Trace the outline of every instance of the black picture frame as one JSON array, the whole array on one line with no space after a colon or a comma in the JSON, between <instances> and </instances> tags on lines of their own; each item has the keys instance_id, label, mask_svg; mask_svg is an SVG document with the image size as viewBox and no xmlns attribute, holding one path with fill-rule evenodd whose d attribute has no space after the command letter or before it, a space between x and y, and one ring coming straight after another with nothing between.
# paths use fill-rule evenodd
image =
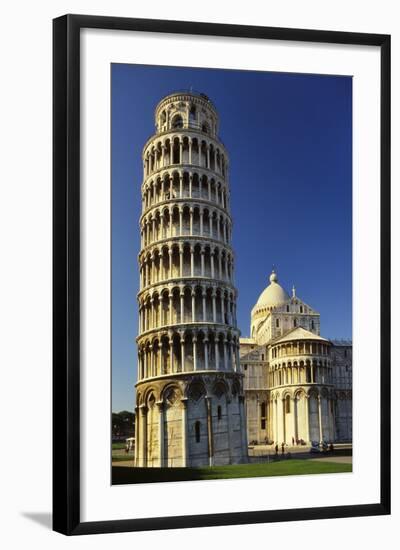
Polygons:
<instances>
[{"instance_id":1,"label":"black picture frame","mask_svg":"<svg viewBox=\"0 0 400 550\"><path fill-rule=\"evenodd\" d=\"M79 15L66 15L53 20L53 296L53 530L70 535L166 529L352 517L390 514L390 35L206 23ZM381 406L380 477L381 488L380 501L370 504L213 514L90 522L81 522L80 517L80 244L80 31L85 28L109 29L139 32L153 32L243 38L249 38L372 46L381 47L381 127L380 131L381 177L381 267L381 344L380 397Z\"/></svg>"}]
</instances>

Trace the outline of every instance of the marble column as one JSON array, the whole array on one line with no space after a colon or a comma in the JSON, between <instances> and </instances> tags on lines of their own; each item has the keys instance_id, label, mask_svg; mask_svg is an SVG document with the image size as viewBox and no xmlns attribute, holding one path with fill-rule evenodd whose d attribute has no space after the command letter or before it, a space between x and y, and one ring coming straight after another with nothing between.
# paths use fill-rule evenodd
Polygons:
<instances>
[{"instance_id":1,"label":"marble column","mask_svg":"<svg viewBox=\"0 0 400 550\"><path fill-rule=\"evenodd\" d=\"M202 208L201 208L199 213L200 217L200 236L203 236L203 218L204 212Z\"/></svg>"},{"instance_id":2,"label":"marble column","mask_svg":"<svg viewBox=\"0 0 400 550\"><path fill-rule=\"evenodd\" d=\"M141 443L140 420L140 410L138 406L136 406L135 409L135 456L134 463L135 467L139 467L141 465L140 461L141 461L140 455L141 449Z\"/></svg>"},{"instance_id":3,"label":"marble column","mask_svg":"<svg viewBox=\"0 0 400 550\"><path fill-rule=\"evenodd\" d=\"M205 398L207 415L207 425L208 445L208 449L209 465L212 466L214 461L214 454L213 437L212 414L212 405L210 397L206 396Z\"/></svg>"},{"instance_id":4,"label":"marble column","mask_svg":"<svg viewBox=\"0 0 400 550\"><path fill-rule=\"evenodd\" d=\"M298 413L298 398L295 396L293 399L293 404L294 424L294 438L296 442L299 438Z\"/></svg>"},{"instance_id":5,"label":"marble column","mask_svg":"<svg viewBox=\"0 0 400 550\"><path fill-rule=\"evenodd\" d=\"M152 297L150 300L150 328L154 328L154 300Z\"/></svg>"},{"instance_id":6,"label":"marble column","mask_svg":"<svg viewBox=\"0 0 400 550\"><path fill-rule=\"evenodd\" d=\"M181 345L181 364L182 372L184 372L186 371L185 364L185 339L183 335L181 335L180 343Z\"/></svg>"},{"instance_id":7,"label":"marble column","mask_svg":"<svg viewBox=\"0 0 400 550\"><path fill-rule=\"evenodd\" d=\"M247 433L247 425L244 404L244 397L245 396L242 395L238 396L239 404L239 412L240 424L241 432L242 446L243 449L246 454L244 458L246 461L247 459L248 448Z\"/></svg>"},{"instance_id":8,"label":"marble column","mask_svg":"<svg viewBox=\"0 0 400 550\"><path fill-rule=\"evenodd\" d=\"M179 251L180 265L180 278L184 277L183 276L183 245L179 247Z\"/></svg>"},{"instance_id":9,"label":"marble column","mask_svg":"<svg viewBox=\"0 0 400 550\"><path fill-rule=\"evenodd\" d=\"M203 322L206 322L206 291L203 290L202 293L202 318Z\"/></svg>"},{"instance_id":10,"label":"marble column","mask_svg":"<svg viewBox=\"0 0 400 550\"><path fill-rule=\"evenodd\" d=\"M218 370L219 370L219 353L218 344L218 340L216 339L214 343L215 347L215 369Z\"/></svg>"},{"instance_id":11,"label":"marble column","mask_svg":"<svg viewBox=\"0 0 400 550\"><path fill-rule=\"evenodd\" d=\"M205 370L208 370L209 366L208 361L208 344L209 342L207 338L205 338L203 342L204 344L204 354L205 366Z\"/></svg>"},{"instance_id":12,"label":"marble column","mask_svg":"<svg viewBox=\"0 0 400 550\"><path fill-rule=\"evenodd\" d=\"M223 348L224 366L224 370L226 370L228 369L227 354L227 342L228 342L226 338L224 338L223 343Z\"/></svg>"},{"instance_id":13,"label":"marble column","mask_svg":"<svg viewBox=\"0 0 400 550\"><path fill-rule=\"evenodd\" d=\"M195 336L192 337L193 355L193 370L196 371L198 366L197 363L197 337Z\"/></svg>"},{"instance_id":14,"label":"marble column","mask_svg":"<svg viewBox=\"0 0 400 550\"><path fill-rule=\"evenodd\" d=\"M181 289L180 294L180 322L183 323L184 321L184 293L183 289Z\"/></svg>"},{"instance_id":15,"label":"marble column","mask_svg":"<svg viewBox=\"0 0 400 550\"><path fill-rule=\"evenodd\" d=\"M170 222L169 231L169 236L172 237L173 235L173 208L170 208L169 211L169 218Z\"/></svg>"},{"instance_id":16,"label":"marble column","mask_svg":"<svg viewBox=\"0 0 400 550\"><path fill-rule=\"evenodd\" d=\"M171 337L169 340L169 346L170 364L170 373L174 373L175 369L174 368L174 361L173 344L173 340Z\"/></svg>"},{"instance_id":17,"label":"marble column","mask_svg":"<svg viewBox=\"0 0 400 550\"><path fill-rule=\"evenodd\" d=\"M139 407L140 415L139 413L140 429L139 427L140 435L140 445L139 466L143 467L147 467L147 408L144 404Z\"/></svg>"},{"instance_id":18,"label":"marble column","mask_svg":"<svg viewBox=\"0 0 400 550\"><path fill-rule=\"evenodd\" d=\"M190 235L193 235L193 216L194 212L193 207L190 207L189 211L190 215Z\"/></svg>"},{"instance_id":19,"label":"marble column","mask_svg":"<svg viewBox=\"0 0 400 550\"><path fill-rule=\"evenodd\" d=\"M212 292L212 307L213 319L213 323L216 323L216 293L214 289Z\"/></svg>"},{"instance_id":20,"label":"marble column","mask_svg":"<svg viewBox=\"0 0 400 550\"><path fill-rule=\"evenodd\" d=\"M187 468L188 464L188 437L187 414L187 398L181 398L182 408L182 466Z\"/></svg>"},{"instance_id":21,"label":"marble column","mask_svg":"<svg viewBox=\"0 0 400 550\"><path fill-rule=\"evenodd\" d=\"M147 351L145 348L143 355L143 366L144 378L146 378L148 377L147 366Z\"/></svg>"},{"instance_id":22,"label":"marble column","mask_svg":"<svg viewBox=\"0 0 400 550\"><path fill-rule=\"evenodd\" d=\"M182 236L183 234L183 209L181 208L179 208L179 235Z\"/></svg>"},{"instance_id":23,"label":"marble column","mask_svg":"<svg viewBox=\"0 0 400 550\"><path fill-rule=\"evenodd\" d=\"M310 430L309 411L309 397L310 396L306 395L304 396L305 402L305 430L306 428L305 436L307 445L310 441Z\"/></svg>"},{"instance_id":24,"label":"marble column","mask_svg":"<svg viewBox=\"0 0 400 550\"><path fill-rule=\"evenodd\" d=\"M170 248L168 249L169 261L169 278L172 278L172 272L173 274L172 268L173 270L172 261L172 257L173 251L172 253L172 248Z\"/></svg>"},{"instance_id":25,"label":"marble column","mask_svg":"<svg viewBox=\"0 0 400 550\"><path fill-rule=\"evenodd\" d=\"M321 397L322 396L318 395L318 414L319 432L319 439L321 444L323 440L322 424L322 420L321 401Z\"/></svg>"},{"instance_id":26,"label":"marble column","mask_svg":"<svg viewBox=\"0 0 400 550\"><path fill-rule=\"evenodd\" d=\"M159 450L159 467L164 467L165 457L164 424L164 405L162 401L158 401L156 404L158 408L159 422L158 428Z\"/></svg>"},{"instance_id":27,"label":"marble column","mask_svg":"<svg viewBox=\"0 0 400 550\"><path fill-rule=\"evenodd\" d=\"M332 440L335 441L336 439L336 415L335 417L336 411L336 402L335 398L332 398L331 402L332 406L331 414L332 416Z\"/></svg>"},{"instance_id":28,"label":"marble column","mask_svg":"<svg viewBox=\"0 0 400 550\"><path fill-rule=\"evenodd\" d=\"M328 426L329 434L328 432L329 439L331 442L334 438L333 431L332 412L331 404L331 400L328 396L326 400L327 405L328 421Z\"/></svg>"},{"instance_id":29,"label":"marble column","mask_svg":"<svg viewBox=\"0 0 400 550\"><path fill-rule=\"evenodd\" d=\"M149 376L152 377L154 376L154 361L153 348L152 344L149 345L150 361L150 369Z\"/></svg>"},{"instance_id":30,"label":"marble column","mask_svg":"<svg viewBox=\"0 0 400 550\"><path fill-rule=\"evenodd\" d=\"M232 462L231 460L233 452L232 444L231 439L231 417L230 406L231 402L230 399L226 398L226 410L227 416L226 420L227 426L227 437L228 441L229 457L229 464L233 463Z\"/></svg>"},{"instance_id":31,"label":"marble column","mask_svg":"<svg viewBox=\"0 0 400 550\"><path fill-rule=\"evenodd\" d=\"M158 360L159 358L158 370L158 374L161 375L163 374L162 369L162 365L163 349L163 345L162 341L160 341L158 351L159 355Z\"/></svg>"},{"instance_id":32,"label":"marble column","mask_svg":"<svg viewBox=\"0 0 400 550\"><path fill-rule=\"evenodd\" d=\"M191 270L191 277L194 277L194 248L192 245L190 248L190 258L191 264L190 262Z\"/></svg>"},{"instance_id":33,"label":"marble column","mask_svg":"<svg viewBox=\"0 0 400 550\"><path fill-rule=\"evenodd\" d=\"M173 296L172 292L170 293L169 294L169 324L172 325L173 323Z\"/></svg>"},{"instance_id":34,"label":"marble column","mask_svg":"<svg viewBox=\"0 0 400 550\"><path fill-rule=\"evenodd\" d=\"M195 298L196 294L194 290L192 290L191 293L191 302L192 318L192 322L194 323L196 319L195 310Z\"/></svg>"}]
</instances>

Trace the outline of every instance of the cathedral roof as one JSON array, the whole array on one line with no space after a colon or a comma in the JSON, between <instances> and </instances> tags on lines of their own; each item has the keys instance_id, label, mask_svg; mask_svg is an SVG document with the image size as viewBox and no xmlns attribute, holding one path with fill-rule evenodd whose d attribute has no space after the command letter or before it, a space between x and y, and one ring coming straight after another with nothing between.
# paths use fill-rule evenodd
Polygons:
<instances>
[{"instance_id":1,"label":"cathedral roof","mask_svg":"<svg viewBox=\"0 0 400 550\"><path fill-rule=\"evenodd\" d=\"M285 302L291 298L286 291L279 284L277 275L273 269L269 279L270 283L260 295L256 305L256 308L276 306Z\"/></svg>"},{"instance_id":2,"label":"cathedral roof","mask_svg":"<svg viewBox=\"0 0 400 550\"><path fill-rule=\"evenodd\" d=\"M294 328L281 337L280 337L273 341L273 344L287 342L295 340L308 340L328 342L330 341L324 338L301 327L296 327L298 328Z\"/></svg>"}]
</instances>

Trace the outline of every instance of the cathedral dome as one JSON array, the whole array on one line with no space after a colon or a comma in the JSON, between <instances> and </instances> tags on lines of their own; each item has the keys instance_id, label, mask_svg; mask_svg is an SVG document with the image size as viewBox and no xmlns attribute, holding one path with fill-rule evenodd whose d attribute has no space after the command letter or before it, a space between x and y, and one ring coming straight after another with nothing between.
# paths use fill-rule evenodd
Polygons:
<instances>
[{"instance_id":1,"label":"cathedral dome","mask_svg":"<svg viewBox=\"0 0 400 550\"><path fill-rule=\"evenodd\" d=\"M290 297L287 293L279 284L277 275L274 270L273 270L269 278L270 283L261 294L259 298L255 307L258 308L270 307L278 305L283 303L290 299Z\"/></svg>"}]
</instances>

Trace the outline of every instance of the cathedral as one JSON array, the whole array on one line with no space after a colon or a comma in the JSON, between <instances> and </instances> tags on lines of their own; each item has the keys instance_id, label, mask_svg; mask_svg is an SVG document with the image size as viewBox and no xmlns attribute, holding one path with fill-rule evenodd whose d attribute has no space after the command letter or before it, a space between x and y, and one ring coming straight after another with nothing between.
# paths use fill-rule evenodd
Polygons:
<instances>
[{"instance_id":1,"label":"cathedral","mask_svg":"<svg viewBox=\"0 0 400 550\"><path fill-rule=\"evenodd\" d=\"M244 381L248 444L308 445L329 442L350 442L352 438L352 342L326 339L320 335L320 316L318 312L298 297L293 287L291 297L279 283L277 273L272 271L268 285L261 294L251 313L250 338L240 338L240 360Z\"/></svg>"}]
</instances>

